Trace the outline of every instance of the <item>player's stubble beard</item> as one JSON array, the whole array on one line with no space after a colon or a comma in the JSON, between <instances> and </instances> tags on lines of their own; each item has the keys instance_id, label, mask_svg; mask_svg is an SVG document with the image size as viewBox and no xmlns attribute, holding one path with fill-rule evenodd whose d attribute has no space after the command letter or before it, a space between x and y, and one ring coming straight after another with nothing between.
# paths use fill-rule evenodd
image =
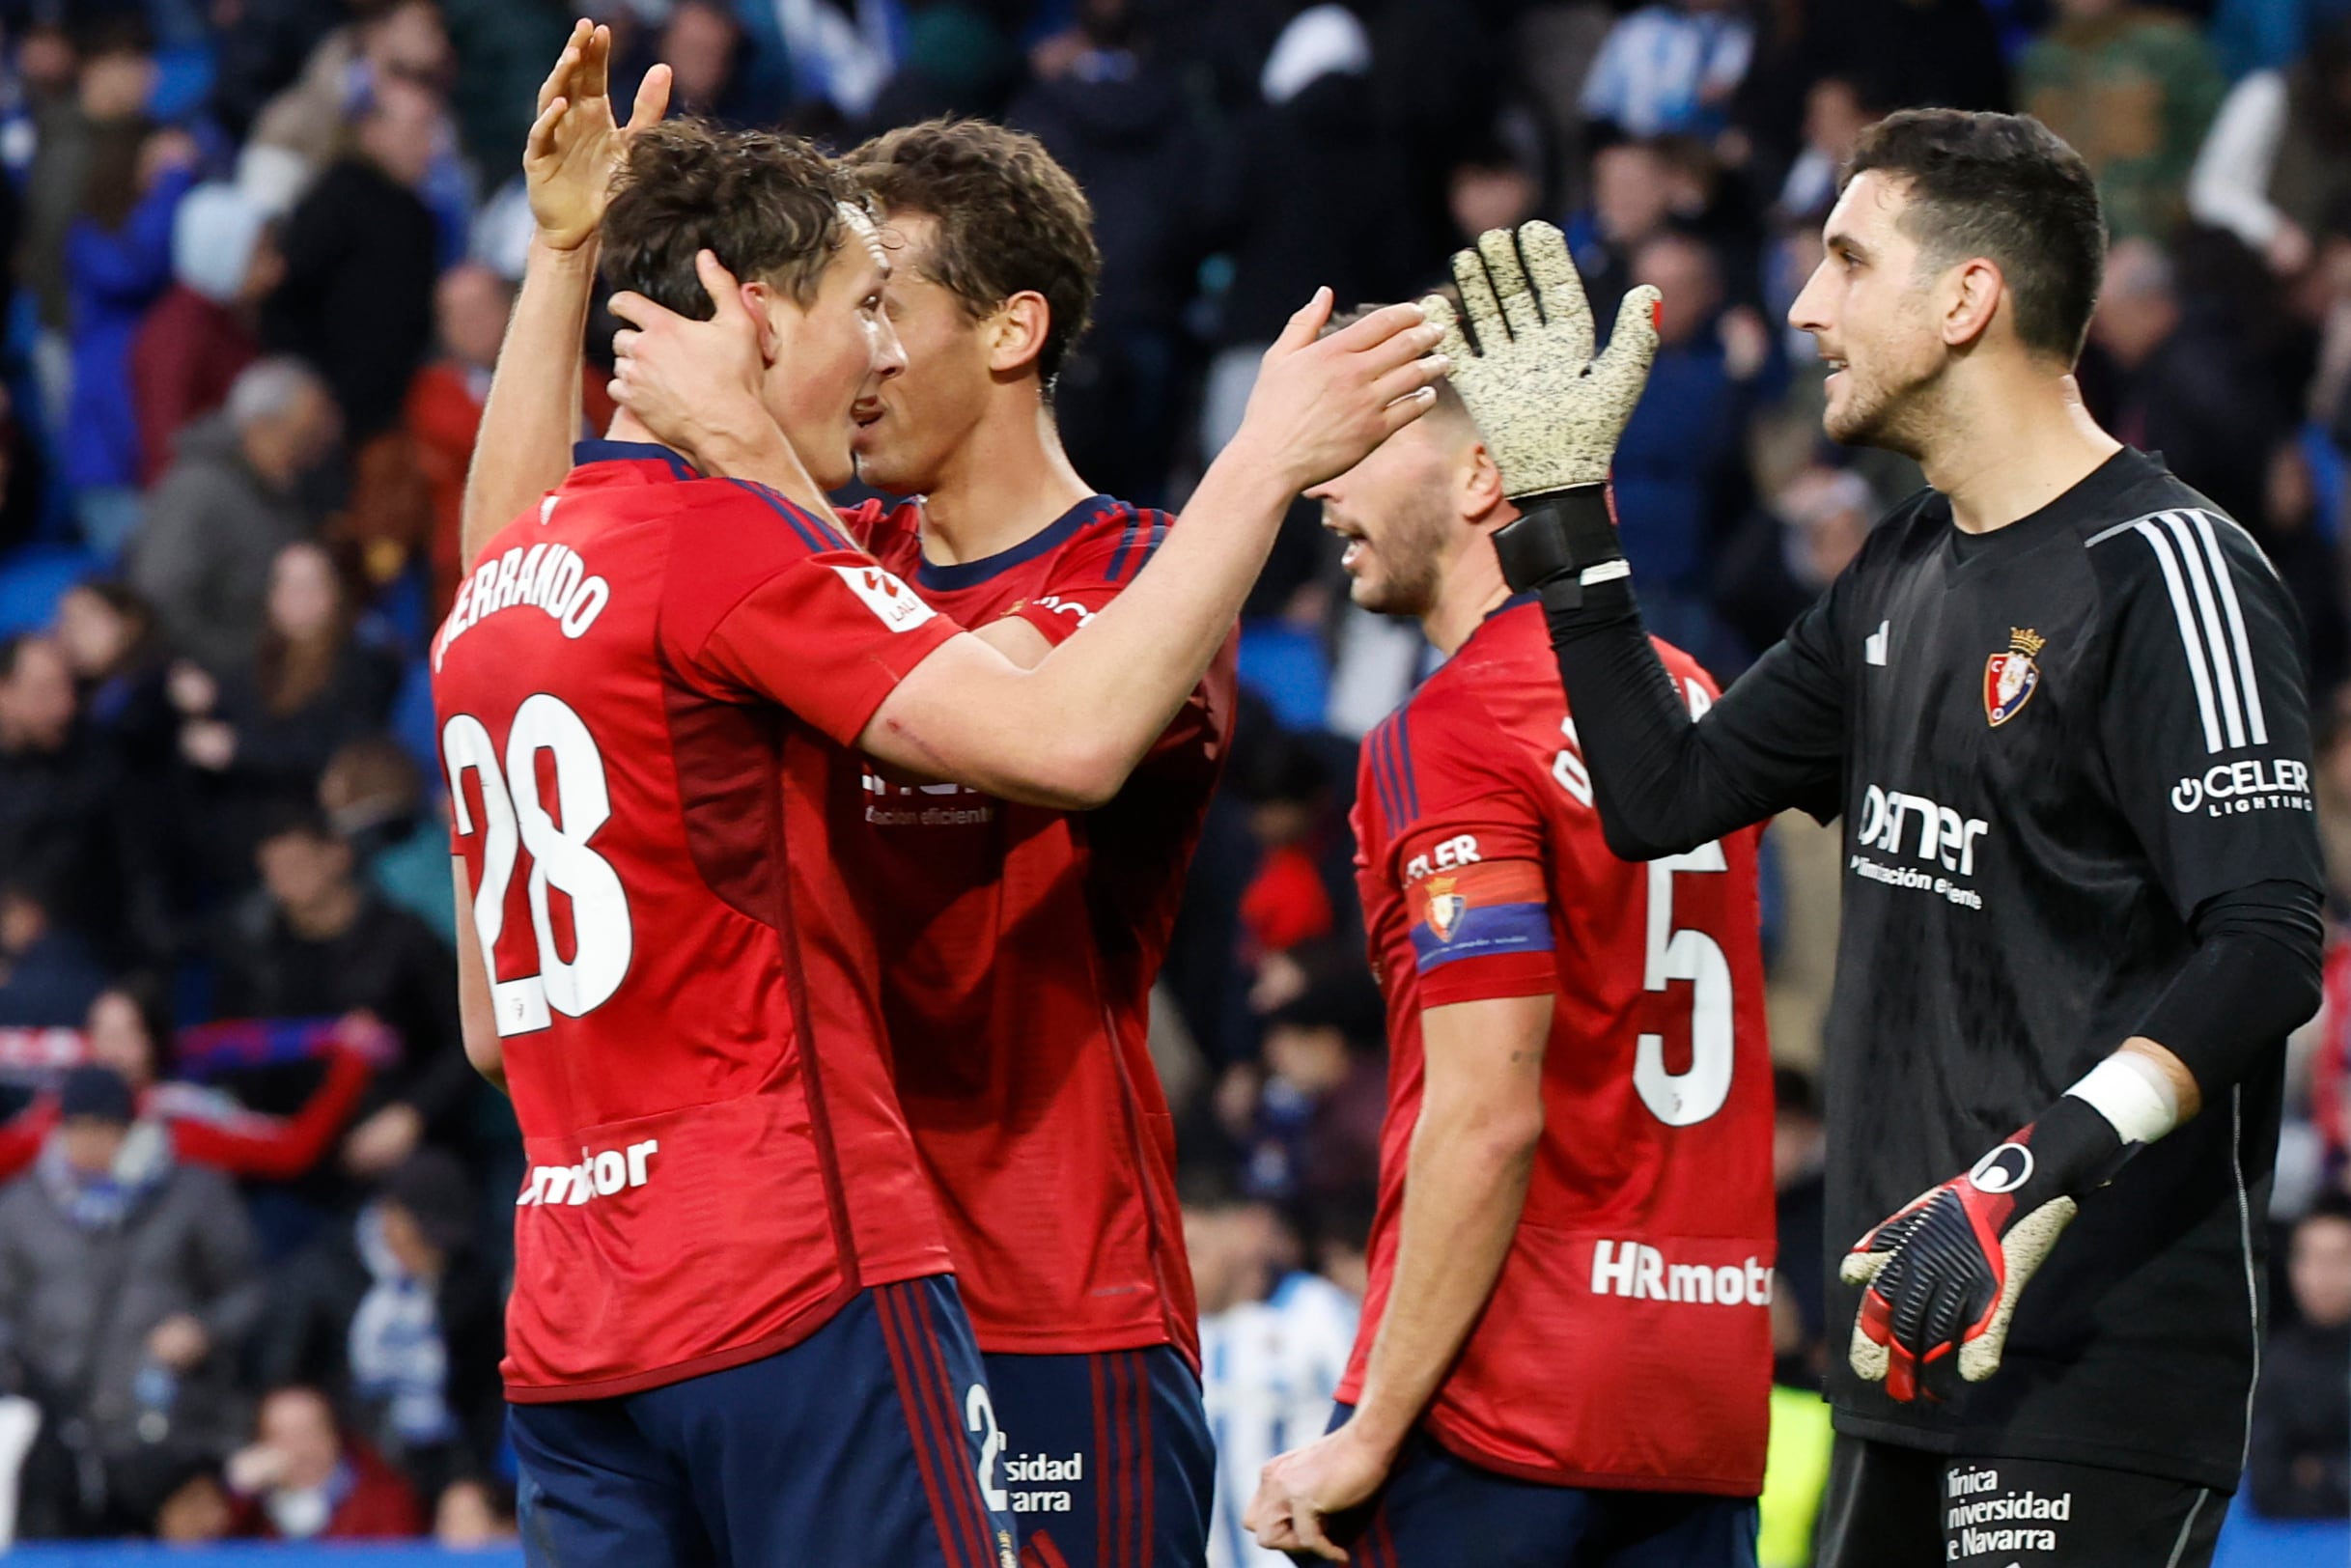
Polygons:
<instances>
[{"instance_id":1,"label":"player's stubble beard","mask_svg":"<svg viewBox=\"0 0 2351 1568\"><path fill-rule=\"evenodd\" d=\"M1439 507L1409 505L1398 509L1390 527L1379 535L1365 538L1378 570L1375 577L1357 576L1351 585L1351 598L1356 604L1376 613L1409 619L1422 618L1435 605L1441 588L1445 539L1452 519Z\"/></svg>"},{"instance_id":2,"label":"player's stubble beard","mask_svg":"<svg viewBox=\"0 0 2351 1568\"><path fill-rule=\"evenodd\" d=\"M1823 413L1823 432L1841 445L1880 448L1919 461L1936 432L1945 422L1944 401L1952 358L1923 328L1897 343L1887 344L1869 356L1870 369L1865 371L1849 358L1843 373L1842 404L1832 401Z\"/></svg>"}]
</instances>

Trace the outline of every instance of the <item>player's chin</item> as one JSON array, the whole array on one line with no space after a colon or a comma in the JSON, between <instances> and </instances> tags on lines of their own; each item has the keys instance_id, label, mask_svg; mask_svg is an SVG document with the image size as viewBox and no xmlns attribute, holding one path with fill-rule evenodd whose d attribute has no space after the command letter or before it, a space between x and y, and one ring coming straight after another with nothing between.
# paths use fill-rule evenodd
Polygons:
<instances>
[{"instance_id":1,"label":"player's chin","mask_svg":"<svg viewBox=\"0 0 2351 1568\"><path fill-rule=\"evenodd\" d=\"M858 464L850 442L844 440L834 447L823 451L803 454L803 462L819 488L827 491L837 490L850 485L860 477Z\"/></svg>"}]
</instances>

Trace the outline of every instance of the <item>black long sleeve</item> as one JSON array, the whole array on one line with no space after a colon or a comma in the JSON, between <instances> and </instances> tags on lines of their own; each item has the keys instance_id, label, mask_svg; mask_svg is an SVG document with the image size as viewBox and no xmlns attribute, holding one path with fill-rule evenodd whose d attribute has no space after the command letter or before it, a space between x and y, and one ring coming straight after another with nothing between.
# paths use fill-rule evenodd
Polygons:
<instances>
[{"instance_id":1,"label":"black long sleeve","mask_svg":"<svg viewBox=\"0 0 2351 1568\"><path fill-rule=\"evenodd\" d=\"M2270 881L2218 894L2197 908L2191 925L2198 945L2143 1021L2140 1033L2169 1050L2192 1073L2208 1103L2274 1054L2278 1042L2315 1013L2320 1001L2324 930L2319 890L2298 882Z\"/></svg>"},{"instance_id":2,"label":"black long sleeve","mask_svg":"<svg viewBox=\"0 0 2351 1568\"><path fill-rule=\"evenodd\" d=\"M1839 813L1845 743L1845 680L1836 653L1837 592L1833 588L1798 619L1784 641L1774 648L1708 708L1677 689L1645 631L1630 585L1618 580L1583 588L1574 608L1546 601L1557 663L1594 786L1595 801L1610 850L1621 857L1638 860L1677 853L1793 806L1827 822Z\"/></svg>"}]
</instances>

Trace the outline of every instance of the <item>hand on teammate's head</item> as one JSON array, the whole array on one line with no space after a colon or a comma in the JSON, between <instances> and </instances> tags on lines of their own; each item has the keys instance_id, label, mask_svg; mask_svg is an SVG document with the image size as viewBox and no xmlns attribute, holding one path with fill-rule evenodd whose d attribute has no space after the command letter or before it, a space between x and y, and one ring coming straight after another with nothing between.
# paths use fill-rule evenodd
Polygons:
<instances>
[{"instance_id":1,"label":"hand on teammate's head","mask_svg":"<svg viewBox=\"0 0 2351 1568\"><path fill-rule=\"evenodd\" d=\"M772 422L760 396L766 366L760 324L744 301L739 282L707 248L696 253L696 270L714 309L709 321L694 321L631 291L615 294L608 304L612 314L630 324L614 335L615 371L609 394L665 443L692 456L703 434L756 420Z\"/></svg>"},{"instance_id":2,"label":"hand on teammate's head","mask_svg":"<svg viewBox=\"0 0 2351 1568\"><path fill-rule=\"evenodd\" d=\"M1301 490L1353 467L1390 434L1418 418L1435 403L1433 383L1447 372L1447 360L1436 350L1440 335L1418 304L1399 304L1373 311L1343 329L1321 336L1333 308L1330 291L1324 287L1293 318L1265 356L1241 427L1231 444L1283 467Z\"/></svg>"}]
</instances>

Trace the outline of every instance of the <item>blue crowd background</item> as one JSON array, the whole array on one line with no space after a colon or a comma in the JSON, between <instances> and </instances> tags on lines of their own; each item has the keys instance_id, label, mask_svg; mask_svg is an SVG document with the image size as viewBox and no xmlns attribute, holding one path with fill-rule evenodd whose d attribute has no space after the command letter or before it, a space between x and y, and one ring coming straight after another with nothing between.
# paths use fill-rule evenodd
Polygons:
<instances>
[{"instance_id":1,"label":"blue crowd background","mask_svg":"<svg viewBox=\"0 0 2351 1568\"><path fill-rule=\"evenodd\" d=\"M445 834L423 645L457 575L457 499L530 227L516 170L535 89L574 15L560 0L0 0L0 1501L17 1538L511 1539L513 1473L494 1376L518 1138L504 1104L466 1072L457 1035ZM1097 323L1059 379L1057 416L1078 469L1105 491L1173 508L1238 422L1259 351L1317 283L1354 303L1424 291L1466 237L1539 215L1566 226L1603 320L1637 282L1664 291L1664 347L1616 460L1616 498L1651 624L1730 680L1841 567L1917 470L1821 440L1820 368L1783 312L1812 266L1840 159L1879 114L1925 102L2038 113L2099 173L2115 242L2081 380L2093 410L2244 521L2291 585L2309 630L2323 825L2340 914L2351 892L2351 664L2342 542L2351 432L2351 0L598 0L617 35L621 97L653 60L673 65L679 109L804 132L834 147L935 114L982 114L1034 131L1087 189L1105 259ZM1245 614L1243 724L1162 984L1153 1040L1182 1128L1188 1225L1211 1325L1281 1320L1295 1365L1209 1367L1211 1406L1231 1415L1317 1403L1349 1328L1384 1096L1383 1034L1348 871L1355 744L1432 666L1416 630L1356 612L1310 507L1300 505ZM2229 1561L2296 1561L2351 1512L2351 945L2336 941L2323 1014L2297 1037L2274 1224L2277 1307ZM1820 1131L1810 1086L1836 901L1833 838L1785 822L1769 838L1767 915L1780 1107L1781 1393L1765 1560L1801 1565L1826 1420L1810 1391L1838 1330L1821 1312Z\"/></svg>"}]
</instances>

